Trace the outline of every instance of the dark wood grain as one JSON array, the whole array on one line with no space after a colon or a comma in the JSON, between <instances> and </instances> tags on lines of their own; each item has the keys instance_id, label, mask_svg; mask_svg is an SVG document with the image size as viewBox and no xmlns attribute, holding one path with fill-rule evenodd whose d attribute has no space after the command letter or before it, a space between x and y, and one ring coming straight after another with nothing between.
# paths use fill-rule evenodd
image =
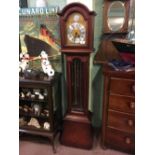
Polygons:
<instances>
[{"instance_id":1,"label":"dark wood grain","mask_svg":"<svg viewBox=\"0 0 155 155\"><path fill-rule=\"evenodd\" d=\"M118 94L122 95L133 96L135 92L134 89L134 80L133 80L122 78L111 77L110 88L110 93L113 94Z\"/></svg>"},{"instance_id":2,"label":"dark wood grain","mask_svg":"<svg viewBox=\"0 0 155 155\"><path fill-rule=\"evenodd\" d=\"M121 58L119 54L119 52L116 48L111 40L103 40L100 44L100 45L96 54L94 58L94 63L97 64L103 64L113 59L115 59L120 60Z\"/></svg>"},{"instance_id":3,"label":"dark wood grain","mask_svg":"<svg viewBox=\"0 0 155 155\"><path fill-rule=\"evenodd\" d=\"M134 154L135 152L135 138L134 134L131 134L127 132L122 132L115 129L109 128L107 128L106 134L106 138L105 142L106 146L109 146L107 147L118 149L122 151L127 152Z\"/></svg>"},{"instance_id":4,"label":"dark wood grain","mask_svg":"<svg viewBox=\"0 0 155 155\"><path fill-rule=\"evenodd\" d=\"M64 131L62 131L66 134L62 134L61 141L61 143L69 146L73 146L75 147L87 149L91 149L92 147L93 141L92 132L92 128L90 120L86 117L85 116L71 115L70 116L68 115L64 120Z\"/></svg>"},{"instance_id":5,"label":"dark wood grain","mask_svg":"<svg viewBox=\"0 0 155 155\"><path fill-rule=\"evenodd\" d=\"M110 94L109 99L109 108L113 110L122 111L129 113L134 113L135 111L135 98L130 96L120 95Z\"/></svg>"},{"instance_id":6,"label":"dark wood grain","mask_svg":"<svg viewBox=\"0 0 155 155\"><path fill-rule=\"evenodd\" d=\"M72 3L65 6L59 14L60 18L61 46L61 52L65 55L66 61L66 73L67 97L67 111L64 117L63 130L61 138L61 144L87 149L91 149L93 143L93 139L91 123L91 116L89 115L88 104L89 82L89 65L90 53L94 51L94 19L95 13L94 11L90 11L87 7L80 3ZM73 13L77 13L81 15L84 20L86 24L86 35L85 44L73 44L67 42L67 30L66 30L69 17L73 15Z\"/></svg>"},{"instance_id":7,"label":"dark wood grain","mask_svg":"<svg viewBox=\"0 0 155 155\"><path fill-rule=\"evenodd\" d=\"M129 132L130 133L134 133L135 131L135 125L134 114L130 114L122 112L120 112L112 110L109 109L108 114L108 120L107 124L108 122L107 126L112 127L121 131Z\"/></svg>"}]
</instances>

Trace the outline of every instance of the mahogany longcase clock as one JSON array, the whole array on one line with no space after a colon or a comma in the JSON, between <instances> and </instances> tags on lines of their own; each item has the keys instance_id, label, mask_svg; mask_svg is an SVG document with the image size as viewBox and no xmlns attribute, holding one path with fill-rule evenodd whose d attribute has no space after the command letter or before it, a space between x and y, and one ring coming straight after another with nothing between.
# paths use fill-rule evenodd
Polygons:
<instances>
[{"instance_id":1,"label":"mahogany longcase clock","mask_svg":"<svg viewBox=\"0 0 155 155\"><path fill-rule=\"evenodd\" d=\"M66 114L64 118L63 130L61 138L61 144L77 147L88 149L92 147L93 140L91 122L91 118L90 113L88 110L88 100L89 78L89 61L90 53L94 50L93 46L94 28L94 20L95 12L89 10L87 7L80 3L72 3L68 5L59 13L60 17L60 21L61 43L61 50L62 54L65 54L66 60L66 66L67 88L67 99L68 105Z\"/></svg>"}]
</instances>

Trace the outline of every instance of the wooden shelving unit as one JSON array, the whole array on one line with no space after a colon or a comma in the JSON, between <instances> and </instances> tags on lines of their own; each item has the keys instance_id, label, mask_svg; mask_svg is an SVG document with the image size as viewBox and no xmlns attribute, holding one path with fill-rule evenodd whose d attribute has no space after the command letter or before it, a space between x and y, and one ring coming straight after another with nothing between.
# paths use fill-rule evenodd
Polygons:
<instances>
[{"instance_id":1,"label":"wooden shelving unit","mask_svg":"<svg viewBox=\"0 0 155 155\"><path fill-rule=\"evenodd\" d=\"M46 76L41 79L26 79L23 77L19 77L19 128L19 132L22 133L47 137L50 139L53 149L54 152L56 152L54 144L54 140L55 136L58 131L61 131L62 118L61 105L61 101L60 80L60 74L56 73L54 77L48 77ZM35 92L36 90L45 97L43 99L39 99L37 94L36 96ZM29 91L30 93L29 97L25 96ZM46 96L43 95L44 91L46 92ZM38 109L35 109L36 104ZM39 128L37 125L35 124L39 124Z\"/></svg>"}]
</instances>

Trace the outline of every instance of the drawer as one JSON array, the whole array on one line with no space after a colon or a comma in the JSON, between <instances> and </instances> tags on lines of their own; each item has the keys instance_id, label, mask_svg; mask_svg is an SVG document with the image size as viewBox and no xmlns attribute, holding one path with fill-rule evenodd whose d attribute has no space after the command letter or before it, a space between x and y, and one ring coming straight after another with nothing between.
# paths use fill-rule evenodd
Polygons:
<instances>
[{"instance_id":1,"label":"drawer","mask_svg":"<svg viewBox=\"0 0 155 155\"><path fill-rule=\"evenodd\" d=\"M125 95L134 96L135 92L135 81L130 79L113 78L112 78L111 77L110 88L110 93Z\"/></svg>"},{"instance_id":2,"label":"drawer","mask_svg":"<svg viewBox=\"0 0 155 155\"><path fill-rule=\"evenodd\" d=\"M134 97L130 97L118 95L112 95L112 93L109 97L109 108L111 109L120 111L124 112L133 113L135 112L135 99Z\"/></svg>"},{"instance_id":3,"label":"drawer","mask_svg":"<svg viewBox=\"0 0 155 155\"><path fill-rule=\"evenodd\" d=\"M132 114L128 114L115 111L111 110L109 110L108 113L108 120L107 125L110 127L116 128L116 129L127 132L132 133L136 132L135 131L135 116Z\"/></svg>"},{"instance_id":4,"label":"drawer","mask_svg":"<svg viewBox=\"0 0 155 155\"><path fill-rule=\"evenodd\" d=\"M107 128L106 131L106 136L105 141L106 145L110 146L110 147L124 151L130 153L134 153L135 151L135 138L134 134L130 134L116 130L115 129Z\"/></svg>"}]
</instances>

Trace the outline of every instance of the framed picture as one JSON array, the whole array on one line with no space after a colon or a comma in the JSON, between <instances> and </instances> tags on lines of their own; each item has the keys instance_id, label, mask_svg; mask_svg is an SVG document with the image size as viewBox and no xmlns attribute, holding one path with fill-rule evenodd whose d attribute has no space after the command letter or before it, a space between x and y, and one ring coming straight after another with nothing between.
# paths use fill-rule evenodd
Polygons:
<instances>
[{"instance_id":1,"label":"framed picture","mask_svg":"<svg viewBox=\"0 0 155 155\"><path fill-rule=\"evenodd\" d=\"M20 51L23 53L28 53L30 57L31 63L33 67L38 68L40 67L40 59L38 58L41 52L44 51L48 54L48 58L52 63L56 63L52 65L56 67L54 68L59 68L56 70L61 70L60 65L60 60L61 56L60 49L60 45L59 24L59 17L57 14L58 8L56 7L52 7L48 8L24 8L20 9L19 16L19 25L20 45Z\"/></svg>"}]
</instances>

